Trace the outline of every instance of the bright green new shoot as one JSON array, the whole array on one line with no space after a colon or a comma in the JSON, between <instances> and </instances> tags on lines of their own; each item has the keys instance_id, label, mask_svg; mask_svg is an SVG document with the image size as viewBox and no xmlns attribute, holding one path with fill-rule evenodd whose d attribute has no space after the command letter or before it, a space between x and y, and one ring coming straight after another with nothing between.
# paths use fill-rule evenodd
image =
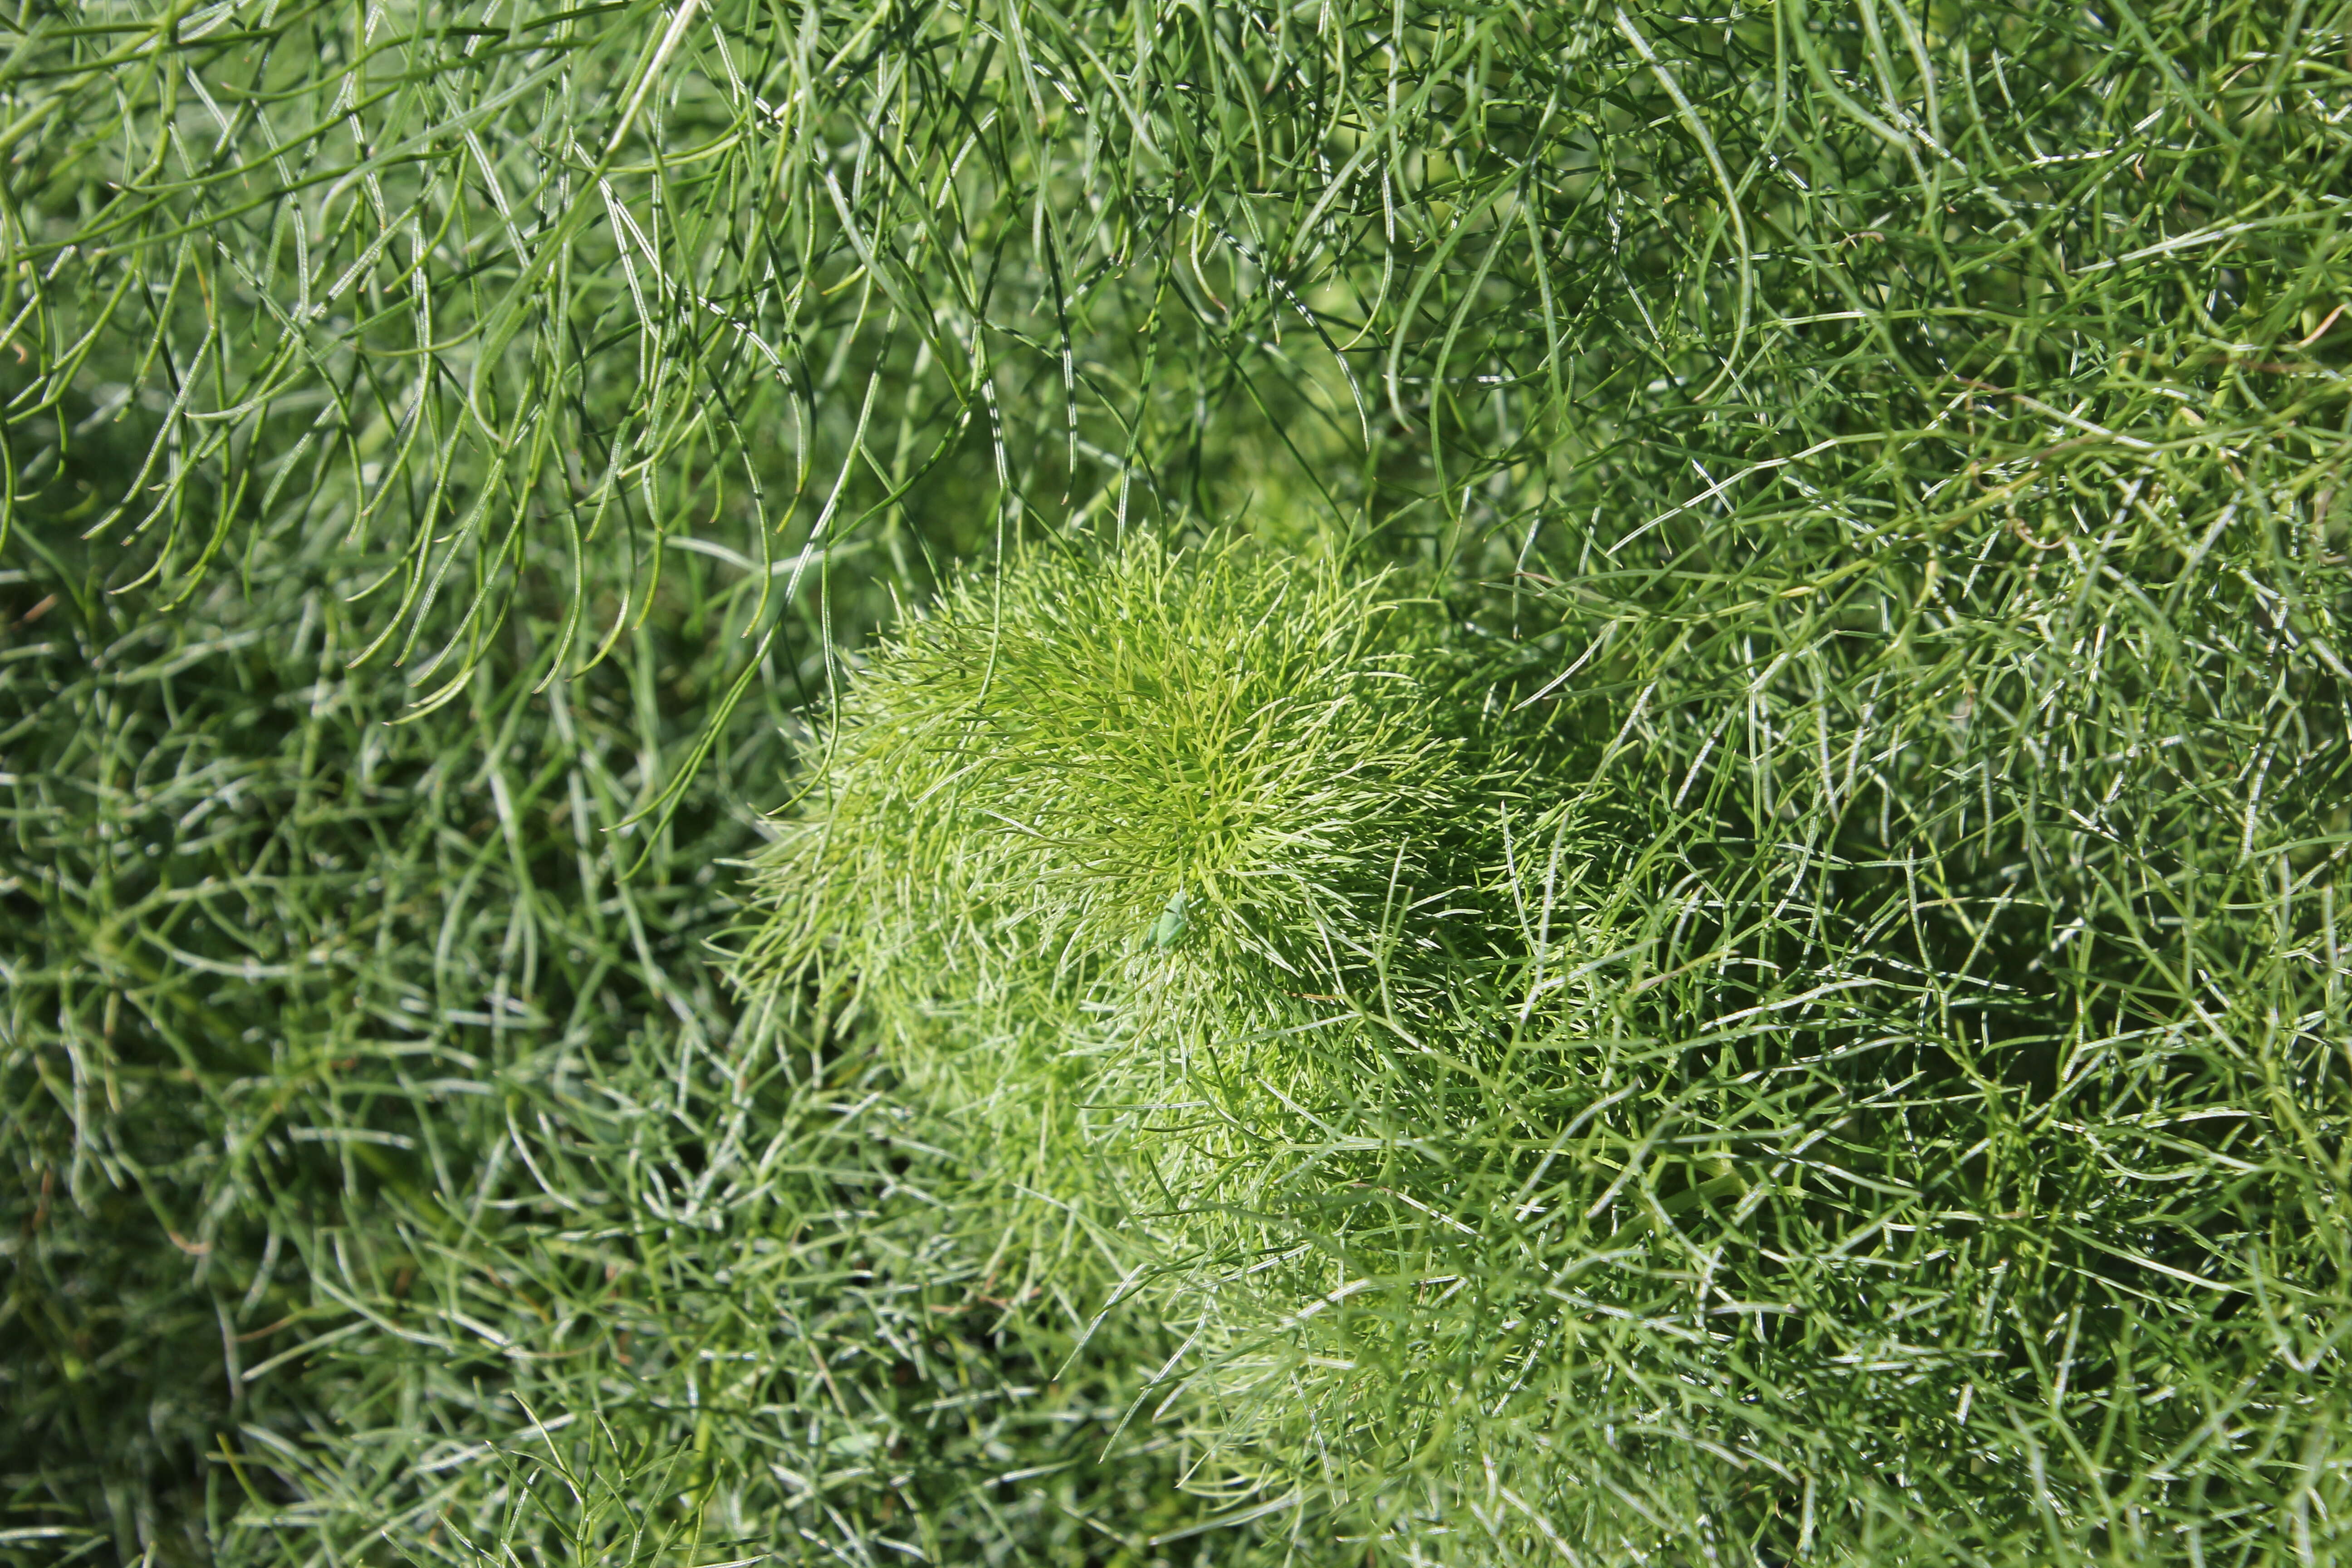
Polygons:
<instances>
[{"instance_id":1,"label":"bright green new shoot","mask_svg":"<svg viewBox=\"0 0 2352 1568\"><path fill-rule=\"evenodd\" d=\"M1139 536L1093 560L1038 551L958 584L856 670L753 880L764 922L744 948L740 974L753 989L810 982L821 1013L866 1017L922 1090L997 1129L1015 1149L1076 1137L1098 1153L1126 1144L1155 1149L1154 1205L1201 1200L1212 1172L1303 1102L1362 1016L1429 1016L1435 1004L1433 959L1483 952L1494 935L1465 889L1478 880L1473 817L1494 812L1504 792L1472 783L1420 671L1434 658L1435 609L1366 580L1239 543L1186 552ZM1024 1177L1066 1189L1088 1161Z\"/></svg>"}]
</instances>

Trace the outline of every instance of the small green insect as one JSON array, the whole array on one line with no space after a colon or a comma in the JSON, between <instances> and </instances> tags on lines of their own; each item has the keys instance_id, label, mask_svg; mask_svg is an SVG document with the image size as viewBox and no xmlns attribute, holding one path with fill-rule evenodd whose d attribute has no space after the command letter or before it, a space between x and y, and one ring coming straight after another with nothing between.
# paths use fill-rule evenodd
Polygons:
<instances>
[{"instance_id":1,"label":"small green insect","mask_svg":"<svg viewBox=\"0 0 2352 1568\"><path fill-rule=\"evenodd\" d=\"M1180 889L1170 900L1152 928L1150 936L1150 942L1156 948L1165 950L1172 947L1181 939L1188 925L1185 910L1187 900L1185 892Z\"/></svg>"}]
</instances>

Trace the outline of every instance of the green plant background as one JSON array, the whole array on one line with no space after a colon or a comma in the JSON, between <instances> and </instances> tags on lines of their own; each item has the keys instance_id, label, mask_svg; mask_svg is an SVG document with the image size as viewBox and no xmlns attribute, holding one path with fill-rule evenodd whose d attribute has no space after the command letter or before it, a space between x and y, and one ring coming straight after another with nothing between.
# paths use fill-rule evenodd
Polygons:
<instances>
[{"instance_id":1,"label":"green plant background","mask_svg":"<svg viewBox=\"0 0 2352 1568\"><path fill-rule=\"evenodd\" d=\"M2 964L0 1553L20 1562L358 1561L2327 1563L2347 1531L2347 960L2336 880L2348 838L2346 134L2352 21L2341 4L1780 4L1706 15L1591 5L517 5L25 0L0 16ZM1300 1139L1268 1268L1183 1256L1112 1301L1147 1236L1064 1224L1055 1269L1006 1283L1005 1247L1038 1213L866 1039L742 1005L709 943L740 921L740 877L848 660L963 566L1142 529L1417 574L1496 709L1543 716L1536 758L1600 869L1520 900L1623 937L1568 1018L1543 959L1465 975L1455 1006L1507 1048L1336 1098L1332 1134L1385 1166L1337 1183Z\"/></svg>"}]
</instances>

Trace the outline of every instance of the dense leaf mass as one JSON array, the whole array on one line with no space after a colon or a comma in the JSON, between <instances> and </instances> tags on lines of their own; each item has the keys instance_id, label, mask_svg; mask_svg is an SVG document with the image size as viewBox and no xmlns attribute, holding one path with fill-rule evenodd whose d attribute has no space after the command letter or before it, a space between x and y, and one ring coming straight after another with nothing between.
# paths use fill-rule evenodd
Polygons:
<instances>
[{"instance_id":1,"label":"dense leaf mass","mask_svg":"<svg viewBox=\"0 0 2352 1568\"><path fill-rule=\"evenodd\" d=\"M980 994L1019 1014L1057 995L1197 1027L1180 998L1204 984L1244 1017L1253 992L1333 991L1381 959L1394 923L1442 905L1448 889L1429 887L1467 796L1452 746L1441 739L1398 617L1414 611L1332 571L1234 547L1183 557L1141 537L1100 557L1039 553L995 576L966 580L894 634L852 673L835 715L807 748L815 763L754 879L773 914L749 954L751 974L817 966L898 1031Z\"/></svg>"},{"instance_id":2,"label":"dense leaf mass","mask_svg":"<svg viewBox=\"0 0 2352 1568\"><path fill-rule=\"evenodd\" d=\"M2338 891L2352 837L2351 12L2343 0L1775 0L1698 14L1635 1L1240 4L24 0L0 15L0 1559L136 1563L944 1563L2322 1564L2351 1552L2352 949ZM869 635L945 590L958 627L1016 628L985 596L1059 572L1086 623L1025 611L1039 636L1119 670L1110 582L1199 583L1076 566L1102 539L1192 544L1241 531L1336 611L1389 564L1426 600L1425 720L1372 700L1318 731L1289 686L1404 669L1306 637L1269 712L1098 687L1006 742L1010 810L910 839L943 879L825 928L836 990L741 1006L712 948L786 780L825 776L800 721L845 717L943 618ZM959 996L1026 1043L971 1057L1066 1097L1024 1122L909 1047ZM1257 1007L1227 1078L1088 1009L1118 978L1151 1006ZM1088 1087L1108 1060L1180 1063L1209 1103L1105 1109ZM961 980L1049 918L1064 946L1024 948L1024 1001ZM1151 702L1170 720L1110 757L1086 731ZM1394 921L1375 843L1419 898L1470 890ZM1351 746L1402 783L1395 803L1343 783ZM853 1014L852 957L906 986ZM1289 796L1271 749L1324 758ZM1181 691L1223 689L1161 638Z\"/></svg>"}]
</instances>

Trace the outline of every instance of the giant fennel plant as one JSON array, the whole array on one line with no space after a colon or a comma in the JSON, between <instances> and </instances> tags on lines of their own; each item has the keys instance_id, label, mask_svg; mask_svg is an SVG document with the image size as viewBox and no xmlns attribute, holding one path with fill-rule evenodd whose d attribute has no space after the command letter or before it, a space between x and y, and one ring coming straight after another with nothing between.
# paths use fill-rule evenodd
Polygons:
<instances>
[{"instance_id":1,"label":"giant fennel plant","mask_svg":"<svg viewBox=\"0 0 2352 1568\"><path fill-rule=\"evenodd\" d=\"M1388 573L1358 573L1240 540L1181 550L1140 531L1097 552L1044 545L955 584L854 668L751 880L759 920L741 945L737 973L747 986L872 1033L910 1085L1007 1149L1026 1188L1182 1218L1177 1234L1226 1250L1261 1233L1301 1173L1292 1155L1397 1052L1461 1047L1455 1013L1469 977L1507 965L1521 946L1507 844L1514 817L1540 837L1524 772L1459 698L1442 614ZM1310 1163L1324 1184L1348 1162L1328 1149Z\"/></svg>"}]
</instances>

